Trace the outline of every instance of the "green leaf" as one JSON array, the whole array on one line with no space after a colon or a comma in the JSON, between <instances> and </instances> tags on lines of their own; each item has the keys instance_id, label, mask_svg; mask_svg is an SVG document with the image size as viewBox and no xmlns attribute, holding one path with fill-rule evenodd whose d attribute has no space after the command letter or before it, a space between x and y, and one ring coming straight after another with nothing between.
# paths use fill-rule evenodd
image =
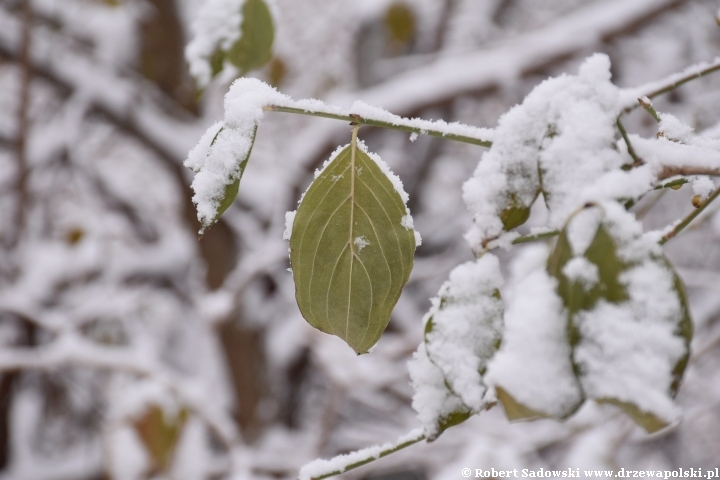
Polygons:
<instances>
[{"instance_id":1,"label":"green leaf","mask_svg":"<svg viewBox=\"0 0 720 480\"><path fill-rule=\"evenodd\" d=\"M239 191L239 187L242 176L246 167L253 148L257 132L257 127L255 127L252 137L250 149L244 159L240 161L237 177L231 183L227 184L219 201L219 205L217 210L217 214L210 225L204 226L203 231L205 230L217 222L222 215L232 204L236 198ZM226 127L222 127L217 133L211 144L211 148L218 136L223 130Z\"/></svg>"},{"instance_id":2,"label":"green leaf","mask_svg":"<svg viewBox=\"0 0 720 480\"><path fill-rule=\"evenodd\" d=\"M169 470L173 455L189 413L187 409L181 409L175 417L171 419L166 417L162 408L156 405L151 405L141 417L134 422L134 426L151 459L155 472L165 472Z\"/></svg>"},{"instance_id":3,"label":"green leaf","mask_svg":"<svg viewBox=\"0 0 720 480\"><path fill-rule=\"evenodd\" d=\"M684 285L681 279L669 261L664 257L658 260L663 262L672 273L674 281L674 290L680 301L682 312L682 318L677 327L675 334L683 338L685 345L685 355L679 359L673 370L673 381L671 385L671 394L674 398L678 391L681 380L690 357L690 344L692 340L694 329L690 314L689 306Z\"/></svg>"},{"instance_id":4,"label":"green leaf","mask_svg":"<svg viewBox=\"0 0 720 480\"><path fill-rule=\"evenodd\" d=\"M399 2L391 4L385 13L385 24L390 37L391 41L404 44L408 43L414 38L416 29L416 22L414 13L409 6L404 3Z\"/></svg>"},{"instance_id":5,"label":"green leaf","mask_svg":"<svg viewBox=\"0 0 720 480\"><path fill-rule=\"evenodd\" d=\"M263 0L246 0L242 10L241 36L230 48L227 54L227 59L240 70L241 76L249 71L260 68L269 61L272 55L272 47L274 39L274 28L272 15L268 6Z\"/></svg>"},{"instance_id":6,"label":"green leaf","mask_svg":"<svg viewBox=\"0 0 720 480\"><path fill-rule=\"evenodd\" d=\"M315 328L342 338L359 354L367 352L377 341L388 324L392 310L411 272L415 247L414 230L403 227L402 222L408 211L400 195L375 161L360 149L349 145L337 155L312 184L301 201L294 220L290 242L290 257L296 289L296 298L303 317Z\"/></svg>"},{"instance_id":7,"label":"green leaf","mask_svg":"<svg viewBox=\"0 0 720 480\"><path fill-rule=\"evenodd\" d=\"M548 273L558 279L558 292L570 314L574 314L581 310L591 310L601 298L613 303L619 303L628 299L626 288L620 283L619 276L627 267L618 257L617 248L613 239L604 225L600 224L591 243L583 256L591 263L598 267L599 275L599 280L593 287L588 290L580 283L571 281L562 273L562 269L573 256L572 249L568 240L566 230L561 232L554 250L548 261Z\"/></svg>"},{"instance_id":8,"label":"green leaf","mask_svg":"<svg viewBox=\"0 0 720 480\"><path fill-rule=\"evenodd\" d=\"M516 194L512 193L510 195L510 204L499 214L505 231L509 231L522 225L528 220L531 212L531 206L523 204L518 198Z\"/></svg>"},{"instance_id":9,"label":"green leaf","mask_svg":"<svg viewBox=\"0 0 720 480\"><path fill-rule=\"evenodd\" d=\"M547 265L548 273L558 279L558 294L562 298L568 313L568 323L569 341L573 349L574 370L589 397L600 403L607 403L617 406L648 432L653 432L668 426L667 410L653 410L656 406L641 407L643 399L628 393L605 395L615 391L598 384L594 371L610 368L599 364L577 364L575 358L580 348L587 355L588 350L597 352L614 351L613 347L597 328L604 320L597 317L587 326L587 316L579 315L584 312L592 313L601 300L618 306L622 309L614 312L630 312L625 329L648 319L631 312L644 312L647 308L644 303L650 301L643 294L636 298L629 295L635 268L660 268L672 274L672 286L658 276L658 288L662 285L669 289L665 295L675 295L680 305L680 312L670 313L667 321L675 323L675 330L667 333L683 339L684 353L676 362L671 373L672 383L666 386L652 386L656 392L645 391L648 395L665 393L670 398L675 396L689 356L689 345L692 334L692 328L687 301L682 283L669 261L662 255L648 247L639 236L617 240L612 236L609 226L614 222L633 222L631 215L623 212L621 217L616 211L612 216L600 220L594 237L588 248L580 256L597 268L598 276L597 282L590 286L568 279L563 269L574 256L567 234L567 226L562 232ZM625 360L622 353L604 353L608 357L596 356L594 362L611 362L612 368L629 367L621 374L626 377L625 382L632 380L642 385L647 381L642 371L632 368L634 351L630 349ZM646 340L638 336L636 347L650 352L660 352L652 343L655 337L651 336ZM631 253L633 261L622 261L618 253L623 248Z\"/></svg>"}]
</instances>

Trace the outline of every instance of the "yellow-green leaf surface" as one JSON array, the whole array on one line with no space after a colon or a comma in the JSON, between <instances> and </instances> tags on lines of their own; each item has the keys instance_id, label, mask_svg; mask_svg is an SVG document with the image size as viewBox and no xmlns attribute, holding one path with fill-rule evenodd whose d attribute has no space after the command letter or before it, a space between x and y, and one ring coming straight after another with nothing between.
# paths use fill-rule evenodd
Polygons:
<instances>
[{"instance_id":1,"label":"yellow-green leaf surface","mask_svg":"<svg viewBox=\"0 0 720 480\"><path fill-rule=\"evenodd\" d=\"M242 10L241 36L231 47L227 53L227 59L234 65L239 68L242 76L250 70L258 69L270 60L272 53L272 46L274 39L274 27L271 12L264 0L246 0Z\"/></svg>"},{"instance_id":2,"label":"yellow-green leaf surface","mask_svg":"<svg viewBox=\"0 0 720 480\"><path fill-rule=\"evenodd\" d=\"M290 256L296 289L296 298L302 315L315 328L342 338L359 354L364 353L377 342L389 321L391 313L411 272L415 247L414 231L402 225L403 219L408 213L402 198L378 164L359 148L349 145L339 153L311 185L299 206L294 220L290 242Z\"/></svg>"}]
</instances>

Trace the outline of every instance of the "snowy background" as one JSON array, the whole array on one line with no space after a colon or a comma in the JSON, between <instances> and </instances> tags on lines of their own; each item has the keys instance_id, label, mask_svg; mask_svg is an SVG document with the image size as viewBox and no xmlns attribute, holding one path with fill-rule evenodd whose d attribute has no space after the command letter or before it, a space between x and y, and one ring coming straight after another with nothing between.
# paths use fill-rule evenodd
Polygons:
<instances>
[{"instance_id":1,"label":"snowy background","mask_svg":"<svg viewBox=\"0 0 720 480\"><path fill-rule=\"evenodd\" d=\"M234 77L221 73L198 100L183 54L200 0L0 0L0 433L0 479L293 478L307 461L393 440L420 425L412 408L407 361L422 340L422 318L451 268L474 257L463 236L471 223L460 192L485 148L421 136L411 143L409 134L363 127L359 135L402 179L423 245L417 249L414 269L384 336L371 354L358 357L339 339L315 331L303 320L296 305L283 233L286 210L294 210L314 171L351 133L344 122L266 112L236 202L200 241L190 185L193 173L181 165L207 128L223 117L222 99ZM705 0L383 0L275 0L276 38L272 62L253 74L294 98L314 97L346 108L358 99L399 114L490 127L546 77L577 71L584 58L597 51L609 55L614 83L622 88L640 85L720 55L719 0ZM397 480L458 479L462 468L512 468L660 469L720 466L720 216L714 205L690 229L664 247L688 287L695 330L691 359L677 401L684 413L680 424L650 436L615 408L588 403L565 424L549 420L510 425L499 406L448 431L434 442L415 446L347 474L346 478ZM670 112L705 135L720 134L720 73L690 83L654 101L658 110ZM633 209L648 229L660 228L690 212L692 188L653 192ZM624 120L629 131L650 137L657 127L647 113L636 110ZM153 453L147 431L173 439L182 426L172 460ZM539 206L527 226L541 225L546 213ZM507 270L509 254L499 251L500 263ZM153 420L160 408L166 421Z\"/></svg>"}]
</instances>

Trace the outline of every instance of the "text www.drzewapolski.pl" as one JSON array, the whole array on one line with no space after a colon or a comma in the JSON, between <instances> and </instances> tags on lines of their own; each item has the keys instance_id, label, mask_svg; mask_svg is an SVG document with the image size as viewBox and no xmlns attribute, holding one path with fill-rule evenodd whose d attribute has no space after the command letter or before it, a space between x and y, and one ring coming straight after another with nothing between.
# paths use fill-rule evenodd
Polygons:
<instances>
[{"instance_id":1,"label":"text www.drzewapolski.pl","mask_svg":"<svg viewBox=\"0 0 720 480\"><path fill-rule=\"evenodd\" d=\"M461 473L463 477L488 478L613 478L652 478L666 480L674 478L701 478L707 480L716 479L720 480L720 468L709 469L695 468L680 468L672 470L627 470L623 468L617 471L611 470L585 470L569 468L562 470L549 470L542 468L536 470L530 469L517 469L505 470L472 468L464 468Z\"/></svg>"}]
</instances>

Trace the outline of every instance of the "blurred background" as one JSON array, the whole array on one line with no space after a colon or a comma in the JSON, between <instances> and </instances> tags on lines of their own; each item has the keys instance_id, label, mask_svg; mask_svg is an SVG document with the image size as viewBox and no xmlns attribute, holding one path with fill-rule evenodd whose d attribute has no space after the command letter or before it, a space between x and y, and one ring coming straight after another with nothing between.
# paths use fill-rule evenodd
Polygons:
<instances>
[{"instance_id":1,"label":"blurred background","mask_svg":"<svg viewBox=\"0 0 720 480\"><path fill-rule=\"evenodd\" d=\"M422 339L422 317L451 268L473 257L463 238L469 219L461 199L461 185L473 172L484 148L422 136L412 143L407 134L362 127L359 135L402 178L423 244L417 251L415 268L382 339L372 353L358 358L341 340L315 331L304 322L296 306L283 232L285 211L294 210L314 171L338 145L349 141L350 128L342 122L267 112L235 203L200 241L189 186L193 175L181 164L207 127L223 117L222 99L234 75L224 72L199 96L183 56L201 0L0 0L0 479L291 479L306 461L390 441L416 427L406 362ZM275 42L271 61L252 73L295 98L315 97L344 107L359 99L403 115L489 126L546 77L571 72L593 51L610 55L615 84L629 87L655 80L720 54L719 0L275 0ZM720 216L711 209L688 231L665 247L688 287L696 331L691 362L677 400L685 412L682 423L650 437L613 407L588 404L569 421L508 424L500 406L448 431L434 443L418 445L347 474L346 478L396 480L458 479L462 468L515 468L660 469L720 466ZM706 135L720 135L720 73L690 83L654 102L658 110L672 113ZM689 186L648 196L634 208L648 229L661 228L692 210ZM625 121L629 131L652 137L657 126L645 112L634 112ZM529 226L541 225L544 207L537 204ZM515 253L500 252L503 262Z\"/></svg>"}]
</instances>

